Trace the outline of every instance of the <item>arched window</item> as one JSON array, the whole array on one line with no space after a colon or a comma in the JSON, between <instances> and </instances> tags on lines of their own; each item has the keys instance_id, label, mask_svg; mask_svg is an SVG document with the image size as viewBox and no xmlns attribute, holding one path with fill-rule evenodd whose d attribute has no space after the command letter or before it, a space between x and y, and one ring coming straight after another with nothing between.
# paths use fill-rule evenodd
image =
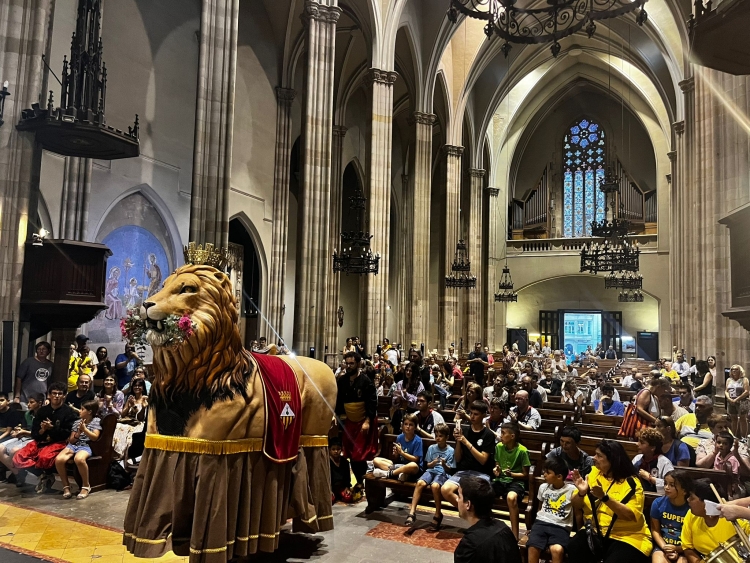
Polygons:
<instances>
[{"instance_id":1,"label":"arched window","mask_svg":"<svg viewBox=\"0 0 750 563\"><path fill-rule=\"evenodd\" d=\"M605 160L606 156L605 133L600 125L584 117L572 125L565 135L563 142L563 237L591 237L591 222L595 220L599 221L604 218L605 195L596 188L600 180L605 174Z\"/></svg>"}]
</instances>

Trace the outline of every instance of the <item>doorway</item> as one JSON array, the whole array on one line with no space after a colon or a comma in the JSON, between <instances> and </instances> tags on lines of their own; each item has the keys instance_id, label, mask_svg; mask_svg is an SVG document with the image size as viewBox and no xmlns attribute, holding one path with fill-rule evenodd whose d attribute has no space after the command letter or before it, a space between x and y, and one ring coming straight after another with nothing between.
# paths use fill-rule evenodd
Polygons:
<instances>
[{"instance_id":1,"label":"doorway","mask_svg":"<svg viewBox=\"0 0 750 563\"><path fill-rule=\"evenodd\" d=\"M577 312L564 312L563 317L563 349L568 363L572 362L581 354L589 349L594 350L598 344L602 342L602 316L601 312L590 312L581 311Z\"/></svg>"}]
</instances>

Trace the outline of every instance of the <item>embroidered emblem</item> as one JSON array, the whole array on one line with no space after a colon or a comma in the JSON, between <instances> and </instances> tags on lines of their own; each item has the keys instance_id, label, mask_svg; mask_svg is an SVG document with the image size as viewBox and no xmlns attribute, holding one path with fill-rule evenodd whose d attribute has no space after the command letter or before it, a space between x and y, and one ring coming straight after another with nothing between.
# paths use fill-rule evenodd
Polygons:
<instances>
[{"instance_id":1,"label":"embroidered emblem","mask_svg":"<svg viewBox=\"0 0 750 563\"><path fill-rule=\"evenodd\" d=\"M291 408L287 402L284 407L280 415L281 417L284 428L286 430L292 422L296 415L294 413Z\"/></svg>"},{"instance_id":2,"label":"embroidered emblem","mask_svg":"<svg viewBox=\"0 0 750 563\"><path fill-rule=\"evenodd\" d=\"M287 403L291 401L291 392L287 391L279 391L280 400Z\"/></svg>"},{"instance_id":3,"label":"embroidered emblem","mask_svg":"<svg viewBox=\"0 0 750 563\"><path fill-rule=\"evenodd\" d=\"M482 440L481 438L477 440L477 446L481 447L483 443L483 438Z\"/></svg>"}]
</instances>

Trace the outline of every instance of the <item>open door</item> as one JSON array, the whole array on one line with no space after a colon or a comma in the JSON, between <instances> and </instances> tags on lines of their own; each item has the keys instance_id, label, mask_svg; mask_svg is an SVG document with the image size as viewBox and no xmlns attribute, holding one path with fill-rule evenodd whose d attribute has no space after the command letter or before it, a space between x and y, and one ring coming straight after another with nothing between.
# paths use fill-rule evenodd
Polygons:
<instances>
[{"instance_id":1,"label":"open door","mask_svg":"<svg viewBox=\"0 0 750 563\"><path fill-rule=\"evenodd\" d=\"M617 354L618 359L622 357L622 312L602 311L602 344L605 349L609 346L613 346Z\"/></svg>"},{"instance_id":2,"label":"open door","mask_svg":"<svg viewBox=\"0 0 750 563\"><path fill-rule=\"evenodd\" d=\"M546 343L548 343L552 350L557 350L560 348L559 343L560 312L556 310L539 310L539 327L540 333Z\"/></svg>"}]
</instances>

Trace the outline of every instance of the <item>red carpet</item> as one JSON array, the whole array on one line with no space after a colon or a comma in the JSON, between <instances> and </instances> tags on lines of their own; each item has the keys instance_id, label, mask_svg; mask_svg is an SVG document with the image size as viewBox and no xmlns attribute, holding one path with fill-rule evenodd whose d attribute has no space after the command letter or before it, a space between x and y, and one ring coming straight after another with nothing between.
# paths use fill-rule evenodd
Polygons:
<instances>
[{"instance_id":1,"label":"red carpet","mask_svg":"<svg viewBox=\"0 0 750 563\"><path fill-rule=\"evenodd\" d=\"M366 533L366 535L371 537L386 540L449 552L454 552L463 535L442 531L435 533L431 533L424 529L418 529L411 535L407 535L406 531L410 529L404 526L387 523L381 523Z\"/></svg>"}]
</instances>

